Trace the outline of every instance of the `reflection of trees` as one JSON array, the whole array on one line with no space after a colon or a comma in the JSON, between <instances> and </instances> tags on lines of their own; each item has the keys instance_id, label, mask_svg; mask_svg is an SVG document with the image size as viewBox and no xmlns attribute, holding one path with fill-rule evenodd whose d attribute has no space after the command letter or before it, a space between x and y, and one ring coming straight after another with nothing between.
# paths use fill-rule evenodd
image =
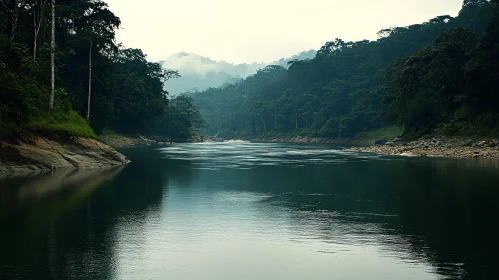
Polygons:
<instances>
[{"instance_id":1,"label":"reflection of trees","mask_svg":"<svg viewBox=\"0 0 499 280\"><path fill-rule=\"evenodd\" d=\"M146 225L140 222L160 211L160 207L164 193L164 185L168 178L168 166L163 166L150 150L129 151L131 158L148 157L124 167L126 173L119 170L81 171L69 171L57 172L52 175L25 179L7 178L1 182L0 197L0 239L4 245L0 251L0 278L5 279L17 278L28 279L108 279L115 277L117 268L116 243L118 239L119 223L130 218L137 222L132 230L137 231L137 241L140 241L141 231Z\"/></svg>"},{"instance_id":2,"label":"reflection of trees","mask_svg":"<svg viewBox=\"0 0 499 280\"><path fill-rule=\"evenodd\" d=\"M84 266L89 264L88 260L94 255L94 250L85 255L76 255L76 249L68 238L67 230L78 232L80 237L89 231L83 226L91 217L81 209L91 210L90 206L86 203L98 189L102 185L111 180L121 172L121 168L101 170L87 170L83 171L69 170L28 178L15 178L5 179L1 182L4 187L0 191L1 204L0 209L0 223L5 230L0 231L0 238L5 244L4 248L0 254L0 259L4 265L0 274L15 278L19 277L29 279L44 277L51 278L78 278L78 269L74 266ZM74 227L66 228L61 228L60 220L73 220L68 214L75 211L84 214L74 218ZM63 267L63 265L76 269L67 271L68 275L57 275L56 267ZM63 247L70 248L67 254L60 254ZM110 257L102 249L103 257ZM43 271L45 275L40 277L39 273Z\"/></svg>"},{"instance_id":3,"label":"reflection of trees","mask_svg":"<svg viewBox=\"0 0 499 280\"><path fill-rule=\"evenodd\" d=\"M263 193L263 200L253 204L263 221L284 217L289 221L287 226L301 242L311 239L318 239L324 242L324 252L330 252L339 244L376 245L384 254L406 260L430 263L441 276L449 278L480 279L496 277L495 262L498 248L493 226L499 207L496 201L499 191L493 182L497 182L497 162L454 160L397 160L364 162L357 160L335 165L308 165L298 169L276 166L248 170L224 169L217 171L197 170L198 165L191 165L188 161L162 160L163 155L149 149L135 149L126 152L133 162L123 172L110 170L85 173L75 172L56 173L50 178L33 178L24 182L8 180L0 182L0 225L10 230L0 230L0 239L5 243L0 253L0 276L20 276L24 278L91 278L100 279L116 277L118 243L121 230L133 231L138 249L144 240L149 221L160 217L168 182L176 182L177 188L192 186L209 188L215 191L245 191ZM8 188L11 183L22 187Z\"/></svg>"},{"instance_id":4,"label":"reflection of trees","mask_svg":"<svg viewBox=\"0 0 499 280\"><path fill-rule=\"evenodd\" d=\"M338 165L324 165L308 166L297 172L291 172L286 168L254 169L246 182L241 182L241 190L250 190L278 194L288 190L286 194L273 196L263 206L260 215L273 215L277 210L268 211L269 205L279 208L285 207L290 224L289 229L308 238L317 238L324 241L325 251L330 244L363 244L382 245L383 253L410 261L415 259L431 264L441 276L453 278L478 279L498 277L495 268L496 253L499 249L495 231L492 227L499 212L499 206L496 201L499 194L497 187L497 162L490 161L418 160L355 162ZM239 177L228 172L227 176Z\"/></svg>"},{"instance_id":5,"label":"reflection of trees","mask_svg":"<svg viewBox=\"0 0 499 280\"><path fill-rule=\"evenodd\" d=\"M497 181L497 161L461 161L453 162L435 161L428 165L415 166L411 164L404 165L399 175L401 179L405 176L413 180L408 180L405 186L399 186L399 211L403 224L408 226L403 233L423 236L430 250L426 252L428 258L441 274L453 276L456 267L449 264L462 264L465 279L494 279L499 275L495 269L496 253L499 248L495 231L491 225L499 213ZM417 174L425 174L421 178L417 179ZM485 168L480 164L487 164Z\"/></svg>"}]
</instances>

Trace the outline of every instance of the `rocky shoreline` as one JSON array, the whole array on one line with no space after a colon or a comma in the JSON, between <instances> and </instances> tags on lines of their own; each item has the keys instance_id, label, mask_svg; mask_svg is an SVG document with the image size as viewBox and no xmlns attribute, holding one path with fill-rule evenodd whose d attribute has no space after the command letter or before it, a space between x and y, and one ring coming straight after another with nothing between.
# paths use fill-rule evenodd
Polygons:
<instances>
[{"instance_id":1,"label":"rocky shoreline","mask_svg":"<svg viewBox=\"0 0 499 280\"><path fill-rule=\"evenodd\" d=\"M107 136L105 135L100 137L103 142L112 147L117 148L139 147L143 146L158 145L171 145L176 143L169 139L162 137L151 137L147 138L143 136L132 137L119 135Z\"/></svg>"},{"instance_id":2,"label":"rocky shoreline","mask_svg":"<svg viewBox=\"0 0 499 280\"><path fill-rule=\"evenodd\" d=\"M227 141L221 138L218 138L210 136L200 135L202 136L194 136L186 142L191 143L204 143L221 142L227 142Z\"/></svg>"},{"instance_id":3,"label":"rocky shoreline","mask_svg":"<svg viewBox=\"0 0 499 280\"><path fill-rule=\"evenodd\" d=\"M101 136L102 141L108 145L115 148L125 148L147 146L156 146L173 145L177 143L166 137L152 136L145 137L143 136L134 137L113 135L114 136ZM219 138L208 136L201 135L199 136L194 136L189 139L185 140L178 141L178 143L203 143L222 142L226 142L226 140Z\"/></svg>"},{"instance_id":4,"label":"rocky shoreline","mask_svg":"<svg viewBox=\"0 0 499 280\"><path fill-rule=\"evenodd\" d=\"M252 142L267 143L299 143L322 144L326 144L349 145L369 145L374 143L374 140L369 140L357 138L334 138L318 137L296 136L276 136L274 137L255 138L245 139Z\"/></svg>"},{"instance_id":5,"label":"rocky shoreline","mask_svg":"<svg viewBox=\"0 0 499 280\"><path fill-rule=\"evenodd\" d=\"M367 147L353 147L348 150L355 151L368 152L386 155L410 156L417 157L441 157L464 158L499 158L499 140L485 140L477 141L466 139L438 138L420 139L412 141L404 141L397 139L377 141L375 145Z\"/></svg>"},{"instance_id":6,"label":"rocky shoreline","mask_svg":"<svg viewBox=\"0 0 499 280\"><path fill-rule=\"evenodd\" d=\"M56 137L43 137L39 136L28 139L4 141L0 141L0 174L29 173L37 173L60 169L89 169L106 168L125 165L129 162L126 157L112 148L94 139L75 137L60 138Z\"/></svg>"},{"instance_id":7,"label":"rocky shoreline","mask_svg":"<svg viewBox=\"0 0 499 280\"><path fill-rule=\"evenodd\" d=\"M436 137L430 138L423 138L411 141L405 141L400 138L386 140L379 140L359 138L327 138L299 136L293 137L277 137L259 138L247 139L252 142L271 143L316 143L344 145L353 146L347 150L362 152L368 152L386 155L391 155L421 157L442 157L465 158L499 158L499 140L475 140L455 138Z\"/></svg>"},{"instance_id":8,"label":"rocky shoreline","mask_svg":"<svg viewBox=\"0 0 499 280\"><path fill-rule=\"evenodd\" d=\"M475 140L456 138L437 137L429 138L423 138L411 141L405 141L399 138L379 140L360 138L334 138L318 137L296 136L275 136L273 137L260 137L243 139L246 141L261 143L297 143L320 144L333 144L337 145L352 146L347 150L362 152L368 152L386 155L391 155L421 157L442 157L465 158L499 158L499 140ZM165 145L174 144L174 142L165 142L161 139L155 140L148 139L144 137L136 138L125 137L123 136L108 138L104 136L103 141L111 146L119 148L150 145ZM231 142L223 139L207 136L195 136L185 142L192 143Z\"/></svg>"}]
</instances>

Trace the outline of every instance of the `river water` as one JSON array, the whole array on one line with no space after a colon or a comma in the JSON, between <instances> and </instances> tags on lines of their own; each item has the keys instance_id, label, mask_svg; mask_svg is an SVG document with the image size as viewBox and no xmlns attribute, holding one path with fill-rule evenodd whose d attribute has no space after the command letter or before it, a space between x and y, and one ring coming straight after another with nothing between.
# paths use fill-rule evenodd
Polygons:
<instances>
[{"instance_id":1,"label":"river water","mask_svg":"<svg viewBox=\"0 0 499 280\"><path fill-rule=\"evenodd\" d=\"M350 152L331 146L319 145L232 143L182 144L160 148L136 148L122 151L133 161L127 167L95 171L64 171L40 176L0 178L0 279L238 279L242 280L273 279L301 280L326 279L499 279L498 265L499 237L496 227L499 216L499 165L498 161L387 157Z\"/></svg>"}]
</instances>

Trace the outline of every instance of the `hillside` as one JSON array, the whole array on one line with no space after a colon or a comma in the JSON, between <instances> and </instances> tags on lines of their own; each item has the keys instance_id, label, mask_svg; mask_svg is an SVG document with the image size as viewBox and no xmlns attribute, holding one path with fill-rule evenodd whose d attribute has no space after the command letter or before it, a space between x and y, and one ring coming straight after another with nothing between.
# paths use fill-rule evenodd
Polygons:
<instances>
[{"instance_id":1,"label":"hillside","mask_svg":"<svg viewBox=\"0 0 499 280\"><path fill-rule=\"evenodd\" d=\"M164 60L158 62L165 68L176 70L180 73L181 77L170 81L165 85L165 89L172 95L177 95L181 93L199 91L207 89L211 87L218 87L228 83L234 83L239 80L247 77L256 73L258 69L264 68L269 65L280 65L287 68L287 62L297 59L302 60L314 58L316 50L308 50L300 53L289 58L283 58L279 60L267 63L234 64L224 61L216 61L206 57L188 53L180 53L174 54Z\"/></svg>"},{"instance_id":2,"label":"hillside","mask_svg":"<svg viewBox=\"0 0 499 280\"><path fill-rule=\"evenodd\" d=\"M191 94L207 123L205 133L227 138L240 137L247 138L278 135L301 135L315 137L350 137L362 134L373 134L380 129L398 131L401 126L404 136L413 137L434 133L471 135L484 134L497 135L499 122L497 92L499 88L497 82L499 59L498 52L497 5L486 0L466 0L458 16L454 17L446 15L438 16L423 23L402 27L392 27L380 31L378 41L368 41L348 42L338 38L323 45L312 60L293 61L288 69L280 66L269 66L238 83Z\"/></svg>"}]
</instances>

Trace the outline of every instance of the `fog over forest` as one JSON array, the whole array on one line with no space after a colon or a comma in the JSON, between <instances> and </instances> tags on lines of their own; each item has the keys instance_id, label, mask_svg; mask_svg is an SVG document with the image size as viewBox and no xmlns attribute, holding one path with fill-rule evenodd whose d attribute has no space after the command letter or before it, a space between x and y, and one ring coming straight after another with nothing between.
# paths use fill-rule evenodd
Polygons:
<instances>
[{"instance_id":1,"label":"fog over forest","mask_svg":"<svg viewBox=\"0 0 499 280\"><path fill-rule=\"evenodd\" d=\"M185 52L174 54L159 62L165 67L179 71L181 77L170 81L165 84L165 89L172 95L177 95L181 93L198 91L207 89L211 87L219 87L226 83L234 83L251 75L256 74L257 70L261 69L269 65L278 65L288 68L287 62L297 59L302 60L314 58L316 50L308 50L300 53L289 58L282 58L278 60L266 63L251 63L235 64L224 61L216 61L209 58L194 54Z\"/></svg>"}]
</instances>

